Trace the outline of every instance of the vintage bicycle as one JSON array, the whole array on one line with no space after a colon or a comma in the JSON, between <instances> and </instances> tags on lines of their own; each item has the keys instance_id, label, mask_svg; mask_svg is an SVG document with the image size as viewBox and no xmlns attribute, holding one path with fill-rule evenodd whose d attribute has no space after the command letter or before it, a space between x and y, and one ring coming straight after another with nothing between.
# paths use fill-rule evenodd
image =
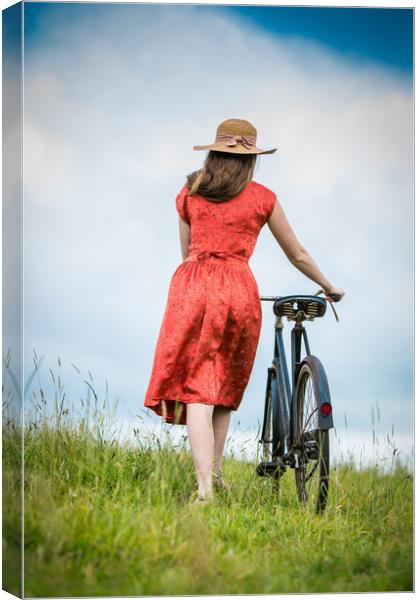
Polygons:
<instances>
[{"instance_id":1,"label":"vintage bicycle","mask_svg":"<svg viewBox=\"0 0 420 600\"><path fill-rule=\"evenodd\" d=\"M268 369L263 422L259 442L262 446L262 460L258 464L256 469L258 476L272 476L277 483L288 467L294 469L297 494L301 504L318 513L325 510L328 494L330 456L329 441L329 431L333 426L332 404L325 370L319 358L311 354L307 333L303 323L325 315L328 301L338 322L338 316L332 303L341 300L339 295L330 294L331 301L318 295L325 292L321 289L312 295L260 296L261 301L272 301L275 317L274 356L271 365ZM292 386L290 384L283 337L283 317L296 323L291 331L291 364ZM305 346L306 356L301 358L302 338Z\"/></svg>"}]
</instances>

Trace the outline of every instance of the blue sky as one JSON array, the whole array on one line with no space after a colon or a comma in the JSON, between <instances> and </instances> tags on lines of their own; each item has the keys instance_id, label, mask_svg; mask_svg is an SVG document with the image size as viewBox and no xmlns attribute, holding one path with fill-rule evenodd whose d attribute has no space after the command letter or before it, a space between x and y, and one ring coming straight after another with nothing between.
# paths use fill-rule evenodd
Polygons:
<instances>
[{"instance_id":1,"label":"blue sky","mask_svg":"<svg viewBox=\"0 0 420 600\"><path fill-rule=\"evenodd\" d=\"M275 36L299 36L319 42L355 61L372 60L404 70L408 75L412 74L413 62L413 8L339 8L333 7L247 6L225 5L219 6L202 4L199 9L239 19L252 28L260 28L265 32ZM25 1L25 27L26 43L30 44L34 36L38 33L45 13L51 14L57 8L61 14L76 22L88 12L113 10L112 5L81 3L46 3ZM156 7L143 5L140 9L154 11ZM176 10L189 9L184 5L179 5Z\"/></svg>"},{"instance_id":2,"label":"blue sky","mask_svg":"<svg viewBox=\"0 0 420 600\"><path fill-rule=\"evenodd\" d=\"M367 59L376 61L411 72L413 64L413 9L405 9L310 7L263 7L231 6L224 9L233 15L239 16L254 26L259 26L273 35L286 36L299 36L318 41L339 52L350 59L362 61Z\"/></svg>"},{"instance_id":3,"label":"blue sky","mask_svg":"<svg viewBox=\"0 0 420 600\"><path fill-rule=\"evenodd\" d=\"M31 369L33 348L44 357L45 373L61 358L67 397L78 399L84 390L69 364L74 362L85 374L90 369L102 390L107 379L112 394L120 399L119 419L127 429L138 425L170 277L181 260L174 200L186 174L199 167L204 156L191 148L212 141L217 123L228 117L246 118L257 126L260 147L278 147L277 154L260 158L254 178L275 191L297 235L330 280L347 291L345 300L337 306L339 324L328 310L325 318L307 325L312 351L323 360L333 395L337 436L335 453L352 446L371 454L372 426L383 441L393 428L399 445L409 454L412 441L412 320L406 316L412 310L413 234L413 103L410 26L411 10L331 9L110 4L25 3L25 281L26 369ZM250 264L262 294L314 293L319 287L290 265L267 228L263 228ZM253 427L262 417L266 370L271 361L273 317L270 306L263 306L263 330L251 379L232 426ZM405 294L405 311L391 311L384 299L396 289ZM380 412L380 423L372 423L371 410ZM152 414L145 421L158 425Z\"/></svg>"}]
</instances>

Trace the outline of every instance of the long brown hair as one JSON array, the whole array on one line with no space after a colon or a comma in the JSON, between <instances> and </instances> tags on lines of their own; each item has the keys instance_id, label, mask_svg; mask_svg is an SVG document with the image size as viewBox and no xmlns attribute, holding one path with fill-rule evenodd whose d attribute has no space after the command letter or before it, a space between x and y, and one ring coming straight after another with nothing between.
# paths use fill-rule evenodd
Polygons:
<instances>
[{"instance_id":1,"label":"long brown hair","mask_svg":"<svg viewBox=\"0 0 420 600\"><path fill-rule=\"evenodd\" d=\"M187 180L186 184L191 195L198 194L211 201L217 202L221 202L232 198L239 194L246 186L253 176L257 155L255 154L237 154L214 151L209 151L201 169L193 172L187 176Z\"/></svg>"}]
</instances>

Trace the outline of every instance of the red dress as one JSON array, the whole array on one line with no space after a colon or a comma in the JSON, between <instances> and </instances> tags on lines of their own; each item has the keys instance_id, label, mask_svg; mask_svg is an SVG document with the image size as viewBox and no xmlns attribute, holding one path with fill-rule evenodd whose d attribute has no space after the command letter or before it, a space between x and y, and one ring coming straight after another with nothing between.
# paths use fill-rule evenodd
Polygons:
<instances>
[{"instance_id":1,"label":"red dress","mask_svg":"<svg viewBox=\"0 0 420 600\"><path fill-rule=\"evenodd\" d=\"M275 192L252 180L239 195L225 202L212 202L199 195L189 197L187 186L183 187L176 198L176 210L191 227L191 238L188 256L176 269L171 277L166 305L154 355L152 372L143 404L163 417L167 423L186 424L186 403L201 403L226 406L237 411L251 373L261 330L262 313L259 289L248 262L261 229L273 211L276 200Z\"/></svg>"}]
</instances>

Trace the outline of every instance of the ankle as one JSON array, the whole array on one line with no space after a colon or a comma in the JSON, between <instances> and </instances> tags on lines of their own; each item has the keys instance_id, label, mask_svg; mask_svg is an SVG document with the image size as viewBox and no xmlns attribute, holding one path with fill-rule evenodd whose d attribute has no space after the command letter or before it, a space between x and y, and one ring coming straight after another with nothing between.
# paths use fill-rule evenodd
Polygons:
<instances>
[{"instance_id":1,"label":"ankle","mask_svg":"<svg viewBox=\"0 0 420 600\"><path fill-rule=\"evenodd\" d=\"M213 496L213 491L212 487L211 487L203 486L199 485L197 491L198 496L202 498L212 498Z\"/></svg>"}]
</instances>

